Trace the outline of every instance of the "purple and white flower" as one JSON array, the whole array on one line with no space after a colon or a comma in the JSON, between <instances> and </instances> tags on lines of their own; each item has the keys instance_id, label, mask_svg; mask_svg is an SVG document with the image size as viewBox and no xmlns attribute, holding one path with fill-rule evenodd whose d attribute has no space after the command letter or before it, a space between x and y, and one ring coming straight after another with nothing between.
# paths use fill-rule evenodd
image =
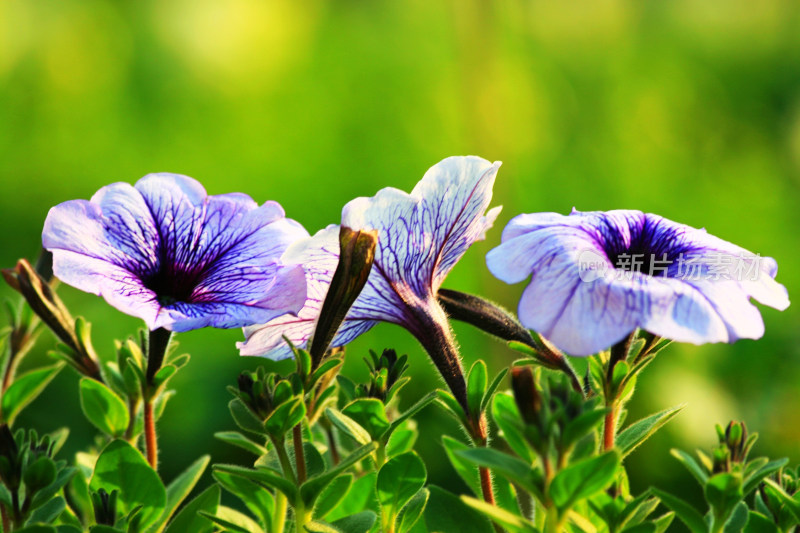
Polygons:
<instances>
[{"instance_id":1,"label":"purple and white flower","mask_svg":"<svg viewBox=\"0 0 800 533\"><path fill-rule=\"evenodd\" d=\"M434 329L452 341L445 314L436 300L436 294L446 276L472 243L482 239L499 212L499 206L487 211L492 195L492 187L500 164L472 156L447 158L429 169L410 194L393 188L384 188L373 197L352 199L343 209L342 225L355 230L378 230L378 240L374 262L367 283L349 311L331 346L342 346L368 330L378 322L389 322L403 326L418 338L429 351ZM339 254L338 227L332 224L315 235L291 245L282 259L285 263L304 264L308 285L308 299L296 317L281 317L265 324L245 328L246 342L238 344L242 355L258 355L278 359L290 357L292 353L282 337L287 336L296 346L304 347L312 334L337 263Z\"/></svg>"},{"instance_id":2,"label":"purple and white flower","mask_svg":"<svg viewBox=\"0 0 800 533\"><path fill-rule=\"evenodd\" d=\"M532 278L520 300L518 314L522 324L540 333L561 349L573 355L589 355L607 348L639 328L663 337L690 343L731 342L741 338L758 338L763 335L764 325L758 309L750 302L750 298L782 311L789 305L787 290L774 280L778 264L771 258L759 256L698 229L638 211L580 212L574 210L569 216L553 213L522 214L512 219L504 230L501 245L487 253L487 265L494 276L507 283L516 283Z\"/></svg>"},{"instance_id":3,"label":"purple and white flower","mask_svg":"<svg viewBox=\"0 0 800 533\"><path fill-rule=\"evenodd\" d=\"M147 175L135 184L115 183L102 188L89 200L71 200L54 207L48 213L43 232L43 246L53 253L54 274L67 284L100 296L117 309L144 320L150 330L162 328L178 332L209 326L224 328L239 327L270 320L288 313L298 313L306 299L305 277L301 266L284 266L279 259L290 244L309 235L300 224L286 217L279 203L269 201L259 207L249 196L238 193L209 196L200 183L186 176L164 173Z\"/></svg>"}]
</instances>

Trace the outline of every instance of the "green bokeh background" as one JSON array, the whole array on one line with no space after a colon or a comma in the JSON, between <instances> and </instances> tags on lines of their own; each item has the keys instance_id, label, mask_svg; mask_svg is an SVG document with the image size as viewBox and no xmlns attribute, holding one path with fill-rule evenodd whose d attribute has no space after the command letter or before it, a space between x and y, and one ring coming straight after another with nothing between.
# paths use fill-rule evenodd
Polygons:
<instances>
[{"instance_id":1,"label":"green bokeh background","mask_svg":"<svg viewBox=\"0 0 800 533\"><path fill-rule=\"evenodd\" d=\"M495 228L463 258L444 286L485 295L513 309L524 285L508 286L488 275L483 255L498 243L503 224L520 212L636 208L695 226L779 261L779 278L796 300L800 283L800 13L797 2L728 0L649 2L404 1L188 0L163 1L3 0L0 7L0 266L38 253L42 223L49 207L65 200L88 197L113 180L132 182L150 171L186 173L202 181L211 194L242 190L259 201L276 200L311 232L338 221L342 205L356 196L368 196L388 185L409 191L427 168L448 155L473 154L504 162L495 187L495 203L505 206ZM648 369L631 410L633 418L686 401L684 413L629 459L633 485L641 489L648 481L699 497L691 479L668 454L669 447L708 447L715 440L713 425L737 417L762 434L756 451L800 459L800 337L797 306L783 313L764 308L765 338L731 345L672 346ZM262 360L239 357L234 346L241 332L201 330L180 335L181 347L193 355L189 368L172 382L177 390L160 425L163 473L168 480L200 454L211 451L216 461L245 461L211 433L232 428L225 389L242 369L256 367ZM93 432L80 415L75 375L66 370L18 422L45 431L67 424L74 428L66 454L89 445ZM346 374L363 379L362 357L369 348L395 347L410 354L414 382L404 395L408 403L439 383L418 344L401 329L383 324L350 345ZM110 358L113 339L131 334L139 322L105 305L101 299L64 286L60 293L73 310L93 321L97 350ZM420 419L422 448L436 483L458 487L432 436L443 428L456 429L445 416L431 409ZM455 325L466 364L482 356L496 372L516 357L507 348L465 326ZM52 338L46 335L28 363L43 364Z\"/></svg>"}]
</instances>

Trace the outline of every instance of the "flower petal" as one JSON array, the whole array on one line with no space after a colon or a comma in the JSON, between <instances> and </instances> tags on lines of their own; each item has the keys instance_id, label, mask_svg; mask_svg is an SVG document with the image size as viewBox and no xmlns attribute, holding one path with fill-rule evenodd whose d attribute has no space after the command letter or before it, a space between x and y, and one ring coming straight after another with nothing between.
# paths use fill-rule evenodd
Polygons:
<instances>
[{"instance_id":1,"label":"flower petal","mask_svg":"<svg viewBox=\"0 0 800 533\"><path fill-rule=\"evenodd\" d=\"M448 273L472 243L482 239L499 212L497 208L484 215L491 200L493 183L500 163L491 163L481 158L470 156L448 158L430 168L410 194L391 188L384 188L371 198L358 198L348 203L343 209L342 224L353 229L374 229L380 232L375 264L384 281L372 283L382 294L391 283L407 285L419 296L435 293Z\"/></svg>"},{"instance_id":2,"label":"flower petal","mask_svg":"<svg viewBox=\"0 0 800 533\"><path fill-rule=\"evenodd\" d=\"M495 276L510 284L532 277L520 300L519 315L522 324L539 332L560 348L574 355L590 355L611 346L639 327L668 338L698 344L708 342L732 342L740 338L759 338L763 333L763 319L750 301L750 296L780 309L788 305L785 288L773 280L777 267L772 259L759 257L739 247L694 228L641 212L620 210L603 213L583 213L575 211L568 216L549 213L520 215L512 220L504 231L502 244L487 254L487 265ZM616 268L610 257L620 252L641 253L657 260L668 256L670 263L662 276ZM682 271L685 264L693 264L694 272ZM742 268L752 273L751 278L741 276Z\"/></svg>"}]
</instances>

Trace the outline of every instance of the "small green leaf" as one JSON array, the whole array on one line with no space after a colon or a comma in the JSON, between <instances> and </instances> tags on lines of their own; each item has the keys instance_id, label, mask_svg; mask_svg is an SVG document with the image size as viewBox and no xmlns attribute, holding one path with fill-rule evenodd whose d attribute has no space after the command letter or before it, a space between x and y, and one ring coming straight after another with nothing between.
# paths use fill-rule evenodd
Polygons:
<instances>
[{"instance_id":1,"label":"small green leaf","mask_svg":"<svg viewBox=\"0 0 800 533\"><path fill-rule=\"evenodd\" d=\"M377 473L373 471L361 477L355 481L345 497L326 517L330 521L334 521L340 518L352 515L365 510L379 511L379 505L377 499L376 491Z\"/></svg>"},{"instance_id":2,"label":"small green leaf","mask_svg":"<svg viewBox=\"0 0 800 533\"><path fill-rule=\"evenodd\" d=\"M267 448L257 443L238 432L232 431L228 431L226 432L218 432L214 434L214 437L222 441L245 450L259 457L267 453Z\"/></svg>"},{"instance_id":3,"label":"small green leaf","mask_svg":"<svg viewBox=\"0 0 800 533\"><path fill-rule=\"evenodd\" d=\"M396 520L397 528L398 533L407 533L412 529L422 515L427 504L429 493L428 489L422 488L415 494L403 508Z\"/></svg>"},{"instance_id":4,"label":"small green leaf","mask_svg":"<svg viewBox=\"0 0 800 533\"><path fill-rule=\"evenodd\" d=\"M661 501L664 505L674 512L678 517L687 527L693 533L707 533L708 527L700 513L692 506L680 498L666 492L653 488L652 491Z\"/></svg>"},{"instance_id":5,"label":"small green leaf","mask_svg":"<svg viewBox=\"0 0 800 533\"><path fill-rule=\"evenodd\" d=\"M427 472L424 464L417 454L412 451L394 457L385 463L378 472L377 485L377 495L385 513L392 517L396 516L403 507L424 485L427 478Z\"/></svg>"},{"instance_id":6,"label":"small green leaf","mask_svg":"<svg viewBox=\"0 0 800 533\"><path fill-rule=\"evenodd\" d=\"M778 533L779 530L775 523L762 514L754 511L750 511L747 523L744 529L744 533Z\"/></svg>"},{"instance_id":7,"label":"small green leaf","mask_svg":"<svg viewBox=\"0 0 800 533\"><path fill-rule=\"evenodd\" d=\"M438 391L434 390L427 394L392 421L390 429L387 433L390 434L400 427L405 421L409 419L438 398ZM386 434L384 434L384 438L386 438Z\"/></svg>"},{"instance_id":8,"label":"small green leaf","mask_svg":"<svg viewBox=\"0 0 800 533\"><path fill-rule=\"evenodd\" d=\"M502 436L514 452L521 458L529 463L533 463L536 460L536 456L526 440L520 427L521 419L514 398L507 394L500 393L494 396L492 404L492 417L502 432Z\"/></svg>"},{"instance_id":9,"label":"small green leaf","mask_svg":"<svg viewBox=\"0 0 800 533\"><path fill-rule=\"evenodd\" d=\"M201 457L192 464L169 484L166 489L167 501L166 506L159 520L161 526L158 530L160 531L175 512L179 506L190 493L196 485L207 466L210 460L210 456L206 455Z\"/></svg>"},{"instance_id":10,"label":"small green leaf","mask_svg":"<svg viewBox=\"0 0 800 533\"><path fill-rule=\"evenodd\" d=\"M127 428L129 423L129 416L126 404L119 396L101 382L88 378L81 378L80 383L80 405L85 416L95 427L105 434L115 437L121 436Z\"/></svg>"},{"instance_id":11,"label":"small green leaf","mask_svg":"<svg viewBox=\"0 0 800 533\"><path fill-rule=\"evenodd\" d=\"M222 488L239 498L256 517L264 524L270 523L272 515L274 511L274 499L271 492L263 486L243 477L219 471L213 471L213 477Z\"/></svg>"},{"instance_id":12,"label":"small green leaf","mask_svg":"<svg viewBox=\"0 0 800 533\"><path fill-rule=\"evenodd\" d=\"M353 482L353 478L352 474L343 474L333 480L320 494L316 502L313 515L317 519L322 519L336 507L346 496Z\"/></svg>"},{"instance_id":13,"label":"small green leaf","mask_svg":"<svg viewBox=\"0 0 800 533\"><path fill-rule=\"evenodd\" d=\"M89 486L90 490L96 491L102 488L108 492L119 490L119 506L123 514L132 511L136 506L141 506L141 524L143 528L155 522L161 514L166 504L166 491L157 473L151 468L138 450L123 440L114 440L105 447L98 457Z\"/></svg>"},{"instance_id":14,"label":"small green leaf","mask_svg":"<svg viewBox=\"0 0 800 533\"><path fill-rule=\"evenodd\" d=\"M229 402L228 406L233 419L238 426L243 430L263 436L265 432L264 430L263 423L250 408L249 408L238 398L234 398Z\"/></svg>"},{"instance_id":15,"label":"small green leaf","mask_svg":"<svg viewBox=\"0 0 800 533\"><path fill-rule=\"evenodd\" d=\"M342 518L332 523L328 523L320 521L313 521L305 525L306 530L312 533L366 533L371 530L377 519L377 515L371 511L364 511L353 515Z\"/></svg>"},{"instance_id":16,"label":"small green leaf","mask_svg":"<svg viewBox=\"0 0 800 533\"><path fill-rule=\"evenodd\" d=\"M252 481L270 488L279 490L291 500L296 496L296 488L294 483L284 478L282 474L270 468L262 467L255 469L249 469L234 465L224 465L215 464L213 467L214 472L222 472L243 477Z\"/></svg>"},{"instance_id":17,"label":"small green leaf","mask_svg":"<svg viewBox=\"0 0 800 533\"><path fill-rule=\"evenodd\" d=\"M671 454L683 464L700 484L703 488L708 480L708 476L706 472L695 460L690 454L678 449L672 449Z\"/></svg>"},{"instance_id":18,"label":"small green leaf","mask_svg":"<svg viewBox=\"0 0 800 533\"><path fill-rule=\"evenodd\" d=\"M744 502L740 501L735 507L730 517L724 526L723 531L725 533L741 533L748 521L749 517L748 507Z\"/></svg>"},{"instance_id":19,"label":"small green leaf","mask_svg":"<svg viewBox=\"0 0 800 533\"><path fill-rule=\"evenodd\" d=\"M384 405L380 400L373 398L362 398L354 401L347 405L342 411L342 413L354 420L366 430L371 436L373 440L380 440L381 436L388 430L391 425L387 418Z\"/></svg>"},{"instance_id":20,"label":"small green leaf","mask_svg":"<svg viewBox=\"0 0 800 533\"><path fill-rule=\"evenodd\" d=\"M4 393L1 402L3 418L11 425L19 413L37 397L38 397L63 367L63 363L30 371L17 377Z\"/></svg>"},{"instance_id":21,"label":"small green leaf","mask_svg":"<svg viewBox=\"0 0 800 533\"><path fill-rule=\"evenodd\" d=\"M461 498L466 504L480 512L502 527L507 531L511 533L539 533L534 524L520 516L511 513L501 508L478 499L467 496L461 496Z\"/></svg>"},{"instance_id":22,"label":"small green leaf","mask_svg":"<svg viewBox=\"0 0 800 533\"><path fill-rule=\"evenodd\" d=\"M424 514L425 522L429 531L434 532L495 533L491 523L487 518L474 509L468 506L457 496L432 484L428 489L430 494Z\"/></svg>"},{"instance_id":23,"label":"small green leaf","mask_svg":"<svg viewBox=\"0 0 800 533\"><path fill-rule=\"evenodd\" d=\"M800 522L800 501L790 495L779 485L769 478L765 478L764 480L771 495L777 498L794 516Z\"/></svg>"},{"instance_id":24,"label":"small green leaf","mask_svg":"<svg viewBox=\"0 0 800 533\"><path fill-rule=\"evenodd\" d=\"M256 522L246 515L232 508L220 505L217 509L216 513L209 513L205 511L199 511L199 514L218 525L223 527L227 531L238 533L252 533L262 531L262 529Z\"/></svg>"},{"instance_id":25,"label":"small green leaf","mask_svg":"<svg viewBox=\"0 0 800 533\"><path fill-rule=\"evenodd\" d=\"M298 397L294 397L278 405L264 422L263 426L267 433L271 435L281 437L302 421L306 413L306 408L302 398Z\"/></svg>"},{"instance_id":26,"label":"small green leaf","mask_svg":"<svg viewBox=\"0 0 800 533\"><path fill-rule=\"evenodd\" d=\"M550 495L556 505L561 509L569 509L580 500L587 498L607 487L615 478L620 462L619 454L612 450L601 455L578 461L561 470L554 478L550 486Z\"/></svg>"},{"instance_id":27,"label":"small green leaf","mask_svg":"<svg viewBox=\"0 0 800 533\"><path fill-rule=\"evenodd\" d=\"M763 479L777 471L788 463L788 458L782 458L780 459L771 461L761 467L754 473L748 476L745 480L743 492L744 497L747 497L752 491L756 489Z\"/></svg>"},{"instance_id":28,"label":"small green leaf","mask_svg":"<svg viewBox=\"0 0 800 533\"><path fill-rule=\"evenodd\" d=\"M29 520L29 523L52 523L64 510L66 506L64 498L57 496L44 504L33 511Z\"/></svg>"},{"instance_id":29,"label":"small green leaf","mask_svg":"<svg viewBox=\"0 0 800 533\"><path fill-rule=\"evenodd\" d=\"M467 390L467 401L469 409L473 416L480 415L480 409L488 382L486 365L483 360L479 359L473 363L468 375Z\"/></svg>"},{"instance_id":30,"label":"small green leaf","mask_svg":"<svg viewBox=\"0 0 800 533\"><path fill-rule=\"evenodd\" d=\"M415 429L399 429L395 431L392 431L385 448L387 459L395 456L412 450L418 436L418 431Z\"/></svg>"},{"instance_id":31,"label":"small green leaf","mask_svg":"<svg viewBox=\"0 0 800 533\"><path fill-rule=\"evenodd\" d=\"M506 375L508 371L508 368L504 368L498 373L489 385L486 390L480 406L480 412L483 413L486 409L494 394L498 388L503 379Z\"/></svg>"},{"instance_id":32,"label":"small green leaf","mask_svg":"<svg viewBox=\"0 0 800 533\"><path fill-rule=\"evenodd\" d=\"M677 414L685 405L680 405L649 416L630 425L617 436L616 443L623 457L631 453L634 449L651 436Z\"/></svg>"},{"instance_id":33,"label":"small green leaf","mask_svg":"<svg viewBox=\"0 0 800 533\"><path fill-rule=\"evenodd\" d=\"M327 408L325 411L327 417L333 425L343 433L354 439L357 442L362 445L368 444L372 439L368 431L354 420L348 416L333 408Z\"/></svg>"},{"instance_id":34,"label":"small green leaf","mask_svg":"<svg viewBox=\"0 0 800 533\"><path fill-rule=\"evenodd\" d=\"M523 488L534 495L542 501L544 497L542 492L544 483L541 473L522 460L497 450L489 448L474 448L455 452L456 454L477 465L487 467L511 480L517 483Z\"/></svg>"},{"instance_id":35,"label":"small green leaf","mask_svg":"<svg viewBox=\"0 0 800 533\"><path fill-rule=\"evenodd\" d=\"M331 481L351 467L376 450L377 444L373 442L367 445L361 447L352 452L346 457L336 466L322 473L308 479L300 488L301 497L306 506L311 507L320 493Z\"/></svg>"},{"instance_id":36,"label":"small green leaf","mask_svg":"<svg viewBox=\"0 0 800 533\"><path fill-rule=\"evenodd\" d=\"M481 496L481 488L479 478L478 469L474 463L468 461L458 453L465 450L469 450L471 447L445 434L442 438L442 443L446 454L456 472L472 491L474 495Z\"/></svg>"}]
</instances>

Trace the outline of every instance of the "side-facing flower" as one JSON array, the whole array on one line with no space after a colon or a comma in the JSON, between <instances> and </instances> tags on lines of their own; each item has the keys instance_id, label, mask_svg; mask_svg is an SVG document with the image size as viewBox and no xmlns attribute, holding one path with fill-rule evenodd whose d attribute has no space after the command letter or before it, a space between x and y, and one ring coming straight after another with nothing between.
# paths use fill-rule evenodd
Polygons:
<instances>
[{"instance_id":1,"label":"side-facing flower","mask_svg":"<svg viewBox=\"0 0 800 533\"><path fill-rule=\"evenodd\" d=\"M761 257L701 230L638 211L580 212L574 210L566 216L555 213L522 214L512 219L504 230L501 245L487 253L487 266L495 276L508 283L516 283L532 277L520 300L518 313L522 324L540 333L561 349L573 355L589 355L605 349L623 339L637 328L674 340L699 344L709 342L732 342L740 338L757 338L763 335L764 325L759 311L750 301L751 297L766 305L782 310L789 305L786 289L774 280L778 268L773 258Z\"/></svg>"},{"instance_id":2,"label":"side-facing flower","mask_svg":"<svg viewBox=\"0 0 800 533\"><path fill-rule=\"evenodd\" d=\"M355 230L375 230L379 234L374 261L366 285L352 306L331 345L342 346L381 321L398 324L409 330L425 347L456 396L460 399L463 377L446 315L435 297L445 277L473 242L482 239L499 212L499 206L487 211L491 198L492 188L499 165L477 157L450 157L431 167L410 194L393 188L384 188L371 198L356 198L343 208L342 225ZM304 264L308 283L308 301L296 317L282 317L263 325L244 329L247 340L239 345L242 355L261 355L276 359L288 357L292 353L281 337L285 336L298 346L304 346L314 332L320 309L339 259L338 226L330 226L312 237L291 245L283 258L283 262ZM443 347L452 352L443 357L436 355Z\"/></svg>"},{"instance_id":3,"label":"side-facing flower","mask_svg":"<svg viewBox=\"0 0 800 533\"><path fill-rule=\"evenodd\" d=\"M201 184L189 177L172 174L150 174L134 184L116 183L102 188L89 200L67 201L51 209L44 225L43 246L53 253L53 272L64 282L87 292L99 295L115 308L144 320L150 330L162 328L178 332L209 326L231 328L267 321L284 314L298 312L306 301L305 277L301 266L285 266L278 260L291 243L308 235L301 225L287 218L279 204L270 201L259 207L249 196L238 193L208 196Z\"/></svg>"}]
</instances>

